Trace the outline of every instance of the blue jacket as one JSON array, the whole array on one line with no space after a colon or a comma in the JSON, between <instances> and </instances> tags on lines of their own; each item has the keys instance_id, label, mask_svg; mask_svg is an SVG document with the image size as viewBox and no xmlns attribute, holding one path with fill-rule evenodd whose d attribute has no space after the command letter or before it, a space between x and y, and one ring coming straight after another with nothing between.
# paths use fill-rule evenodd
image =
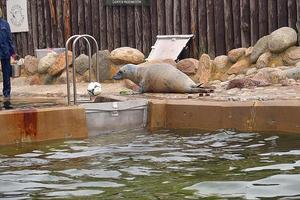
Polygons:
<instances>
[{"instance_id":1,"label":"blue jacket","mask_svg":"<svg viewBox=\"0 0 300 200\"><path fill-rule=\"evenodd\" d=\"M0 59L9 59L11 55L12 55L15 53L13 45L11 32L10 27L8 23L8 22L1 18L0 19Z\"/></svg>"}]
</instances>

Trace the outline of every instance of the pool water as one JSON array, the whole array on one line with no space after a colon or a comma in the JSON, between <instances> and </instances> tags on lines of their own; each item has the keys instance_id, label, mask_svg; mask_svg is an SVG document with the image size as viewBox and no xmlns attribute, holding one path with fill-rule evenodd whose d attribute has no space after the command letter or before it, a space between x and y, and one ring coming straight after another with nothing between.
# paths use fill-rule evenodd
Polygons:
<instances>
[{"instance_id":1,"label":"pool water","mask_svg":"<svg viewBox=\"0 0 300 200\"><path fill-rule=\"evenodd\" d=\"M141 130L108 135L104 135L84 140L60 141L0 148L0 199L103 199L107 200L114 199L164 200L203 199L300 199L300 135L245 133L221 130L216 132L210 133L195 131L162 131L152 134Z\"/></svg>"}]
</instances>

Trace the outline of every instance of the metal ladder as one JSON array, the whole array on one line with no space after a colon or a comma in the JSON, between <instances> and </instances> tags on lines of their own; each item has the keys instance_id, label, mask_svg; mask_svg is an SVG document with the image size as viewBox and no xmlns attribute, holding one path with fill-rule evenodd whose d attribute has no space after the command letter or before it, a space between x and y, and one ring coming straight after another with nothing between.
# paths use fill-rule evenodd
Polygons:
<instances>
[{"instance_id":1,"label":"metal ladder","mask_svg":"<svg viewBox=\"0 0 300 200\"><path fill-rule=\"evenodd\" d=\"M65 46L65 47L66 66L65 67L66 71L67 87L67 91L68 105L71 105L71 100L69 72L68 52L68 46L70 42L70 41L74 40L72 44L72 67L73 77L72 75L73 83L73 101L75 106L78 103L77 98L76 78L76 66L75 62L76 54L75 56L77 42L81 39L84 39L88 45L89 67L89 83L91 80L91 72L92 68L91 63L92 56L91 49L91 45L89 39L93 41L96 47L96 79L98 83L99 81L99 75L98 56L99 48L98 44L96 40L93 36L86 34L82 34L84 35L73 35L66 41Z\"/></svg>"}]
</instances>

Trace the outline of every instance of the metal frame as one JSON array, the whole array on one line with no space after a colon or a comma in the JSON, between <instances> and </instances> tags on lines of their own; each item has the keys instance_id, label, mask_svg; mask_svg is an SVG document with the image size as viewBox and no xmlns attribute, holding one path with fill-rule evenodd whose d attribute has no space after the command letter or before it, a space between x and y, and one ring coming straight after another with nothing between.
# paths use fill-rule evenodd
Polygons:
<instances>
[{"instance_id":1,"label":"metal frame","mask_svg":"<svg viewBox=\"0 0 300 200\"><path fill-rule=\"evenodd\" d=\"M66 68L65 66L66 71L67 87L67 91L68 105L71 105L70 83L69 78L69 71L68 52L68 47L71 40L75 39L72 44L72 60L73 60L72 64L72 68L73 76L72 75L73 83L73 87L74 105L78 104L77 103L77 97L76 78L76 66L75 62L76 56L75 54L76 50L76 45L79 39L83 38L87 43L88 44L89 64L89 81L91 81L91 68L92 70L91 61L92 57L90 41L87 39L92 39L96 47L96 79L99 83L99 74L98 57L97 55L99 51L99 47L97 42L95 38L90 35L85 34L83 35L74 35L72 36L66 41L65 46Z\"/></svg>"}]
</instances>

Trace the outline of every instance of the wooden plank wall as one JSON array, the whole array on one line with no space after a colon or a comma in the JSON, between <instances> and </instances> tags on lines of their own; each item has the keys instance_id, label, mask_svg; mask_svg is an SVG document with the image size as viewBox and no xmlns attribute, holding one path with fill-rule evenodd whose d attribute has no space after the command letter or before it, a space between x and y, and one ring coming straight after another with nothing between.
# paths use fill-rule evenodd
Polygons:
<instances>
[{"instance_id":1,"label":"wooden plank wall","mask_svg":"<svg viewBox=\"0 0 300 200\"><path fill-rule=\"evenodd\" d=\"M33 55L36 48L46 48L63 47L67 37L76 34L91 34L97 39L99 46L102 50L107 49L112 50L121 46L128 46L137 48L147 55L155 42L157 34L188 34L193 33L195 36L190 45L188 56L198 58L201 53L208 53L213 57L223 54L234 48L253 46L259 38L271 32L280 27L285 26L296 27L296 22L300 20L300 0L151 0L151 6L105 6L105 0L28 0L29 33L14 33L13 37L18 54L23 56L29 54ZM6 15L6 0L0 0L0 5ZM86 48L81 43L80 51L84 52Z\"/></svg>"}]
</instances>

